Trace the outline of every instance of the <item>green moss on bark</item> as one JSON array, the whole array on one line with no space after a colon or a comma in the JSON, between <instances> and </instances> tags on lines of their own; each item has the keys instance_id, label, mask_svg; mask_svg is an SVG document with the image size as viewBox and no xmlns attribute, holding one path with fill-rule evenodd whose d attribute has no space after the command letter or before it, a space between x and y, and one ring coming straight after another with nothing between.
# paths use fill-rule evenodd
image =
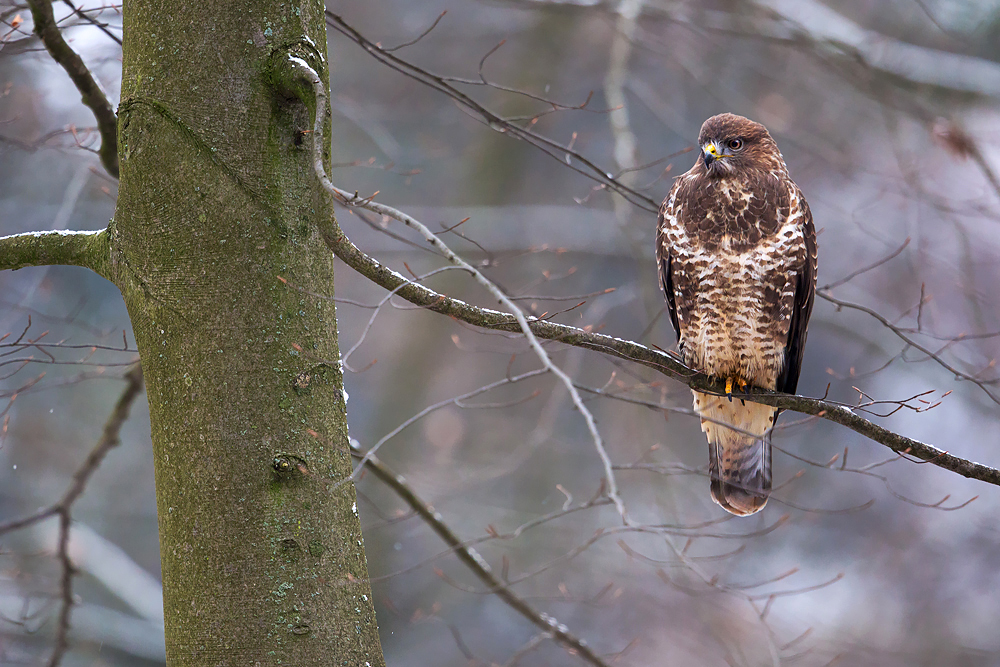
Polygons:
<instances>
[{"instance_id":1,"label":"green moss on bark","mask_svg":"<svg viewBox=\"0 0 1000 667\"><path fill-rule=\"evenodd\" d=\"M286 44L326 44L321 3L178 4L141 0L126 3L123 88L119 117L120 195L110 246L114 270L130 312L145 372L152 419L169 665L383 665L372 603L353 484L344 481L351 473L333 302L305 292L333 294L333 259L317 233L319 218L332 215L332 203L315 180L300 134L311 126L311 110L278 94L267 75L269 59Z\"/></svg>"},{"instance_id":2,"label":"green moss on bark","mask_svg":"<svg viewBox=\"0 0 1000 667\"><path fill-rule=\"evenodd\" d=\"M106 230L96 231L78 231L57 230L53 231L24 233L0 238L2 249L0 253L0 270L14 270L30 266L57 265L69 265L89 268L105 278L111 279L109 260L109 235Z\"/></svg>"}]
</instances>

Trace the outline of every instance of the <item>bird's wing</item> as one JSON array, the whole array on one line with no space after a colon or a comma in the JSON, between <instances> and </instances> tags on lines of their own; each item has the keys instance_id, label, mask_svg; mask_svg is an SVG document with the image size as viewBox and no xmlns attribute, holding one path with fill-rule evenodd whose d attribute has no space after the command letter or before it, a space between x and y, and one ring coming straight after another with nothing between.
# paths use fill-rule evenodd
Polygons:
<instances>
[{"instance_id":1,"label":"bird's wing","mask_svg":"<svg viewBox=\"0 0 1000 667\"><path fill-rule=\"evenodd\" d=\"M804 249L804 262L796 271L794 301L792 307L791 318L785 352L785 363L777 383L777 390L791 394L795 393L800 372L807 333L808 323L814 303L816 285L817 251L816 235L811 211L803 196L794 183L789 182L791 202L798 204L801 212Z\"/></svg>"},{"instance_id":2,"label":"bird's wing","mask_svg":"<svg viewBox=\"0 0 1000 667\"><path fill-rule=\"evenodd\" d=\"M676 183L674 189L664 201L659 210L656 240L656 251L660 285L663 290L671 323L679 341L681 335L680 326L678 320L674 292L671 251L667 234L667 227L671 222L668 218L668 205L677 189Z\"/></svg>"}]
</instances>

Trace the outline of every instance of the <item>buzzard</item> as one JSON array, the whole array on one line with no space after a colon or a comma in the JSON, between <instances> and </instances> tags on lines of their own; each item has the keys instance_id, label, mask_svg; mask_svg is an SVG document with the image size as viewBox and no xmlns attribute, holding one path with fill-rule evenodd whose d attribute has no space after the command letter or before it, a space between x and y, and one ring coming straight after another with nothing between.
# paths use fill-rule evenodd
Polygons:
<instances>
[{"instance_id":1,"label":"buzzard","mask_svg":"<svg viewBox=\"0 0 1000 667\"><path fill-rule=\"evenodd\" d=\"M726 381L726 397L694 391L694 405L709 444L709 470L713 500L733 515L750 515L765 507L771 488L770 432L779 412L772 407L732 399L733 386L743 389L749 386L795 394L815 291L817 256L816 235L810 210L798 186L790 178L780 150L764 126L741 116L725 113L706 119L699 134L700 155L692 168L678 178L659 211L656 247L660 281L685 364Z\"/></svg>"}]
</instances>

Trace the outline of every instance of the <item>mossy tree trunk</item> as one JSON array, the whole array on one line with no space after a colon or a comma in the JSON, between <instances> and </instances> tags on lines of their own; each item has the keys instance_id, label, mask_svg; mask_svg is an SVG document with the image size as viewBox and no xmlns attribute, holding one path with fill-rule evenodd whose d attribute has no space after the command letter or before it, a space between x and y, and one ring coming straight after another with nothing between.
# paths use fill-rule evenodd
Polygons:
<instances>
[{"instance_id":1,"label":"mossy tree trunk","mask_svg":"<svg viewBox=\"0 0 1000 667\"><path fill-rule=\"evenodd\" d=\"M107 233L111 261L104 271L120 287L129 310L145 374L151 414L164 593L168 665L172 667L214 665L383 665L350 469L344 390L332 301L308 294L333 294L333 260L317 232L318 220L333 214L331 201L316 181L304 132L312 128L313 110L279 95L268 74L273 61L291 51L327 77L324 7L318 0L194 2L127 1L124 5L123 85L119 117L120 190L116 216Z\"/></svg>"}]
</instances>

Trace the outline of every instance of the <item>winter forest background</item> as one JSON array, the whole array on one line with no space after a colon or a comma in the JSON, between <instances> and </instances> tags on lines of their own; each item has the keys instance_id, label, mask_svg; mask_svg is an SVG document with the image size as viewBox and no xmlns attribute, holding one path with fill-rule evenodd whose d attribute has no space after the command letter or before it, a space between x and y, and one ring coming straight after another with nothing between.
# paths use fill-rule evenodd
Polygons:
<instances>
[{"instance_id":1,"label":"winter forest background","mask_svg":"<svg viewBox=\"0 0 1000 667\"><path fill-rule=\"evenodd\" d=\"M351 436L367 449L405 423L378 454L510 583L510 591L554 617L615 664L999 665L1000 493L992 486L912 461L833 423L786 412L775 436L775 493L765 511L748 519L731 518L710 501L705 446L686 388L642 368L575 348L550 346L554 360L585 388L632 517L670 531L624 534L613 505L587 502L600 493L604 468L565 390L551 377L529 378L465 399L449 400L539 366L522 337L481 331L390 298L383 289L340 264L336 284ZM392 53L432 73L463 79L453 84L488 108L566 144L658 203L695 158L690 152L702 120L722 110L743 114L768 125L812 208L819 235L819 286L831 286L816 303L798 391L851 403L876 399L877 423L968 459L999 465L1000 393L995 365L1000 333L1000 2L993 0L773 0L745 1L367 0L326 5L361 34L387 48L418 40ZM457 225L442 237L532 313L667 349L674 343L652 259L656 214L611 193L539 149L491 126L450 97L384 66L338 30L329 29L335 184L406 211L438 231ZM121 387L115 378L137 357L124 304L116 288L84 269L55 267L0 273L0 459L0 521L29 512L62 495ZM582 665L483 587L420 517L380 480L363 474L357 488L383 646L388 665ZM117 184L99 166L93 118L64 73L30 34L30 13L14 0L0 2L0 235L36 229L98 229L113 215ZM140 400L123 432L123 444L107 458L74 510L78 605L66 665L152 665L164 661L156 515L147 406ZM50 644L59 571L51 555L56 526L51 522L0 541L0 664L36 664ZM117 104L121 72L119 7L86 2L84 17L55 2L64 32ZM338 218L355 244L402 273L425 274L445 265L418 237L386 218L340 209ZM436 290L490 307L490 298L467 277L451 270L425 279Z\"/></svg>"}]
</instances>

